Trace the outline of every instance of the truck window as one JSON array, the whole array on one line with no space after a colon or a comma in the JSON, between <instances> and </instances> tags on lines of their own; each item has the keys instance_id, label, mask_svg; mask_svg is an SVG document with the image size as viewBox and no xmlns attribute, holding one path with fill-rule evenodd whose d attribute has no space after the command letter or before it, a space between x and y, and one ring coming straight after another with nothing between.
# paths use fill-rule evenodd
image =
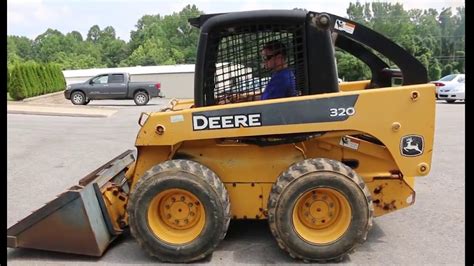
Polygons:
<instances>
[{"instance_id":1,"label":"truck window","mask_svg":"<svg viewBox=\"0 0 474 266\"><path fill-rule=\"evenodd\" d=\"M108 82L108 75L102 75L97 77L92 80L92 83L97 84L107 84Z\"/></svg>"},{"instance_id":2,"label":"truck window","mask_svg":"<svg viewBox=\"0 0 474 266\"><path fill-rule=\"evenodd\" d=\"M124 83L124 75L122 74L111 74L109 79L108 83Z\"/></svg>"}]
</instances>

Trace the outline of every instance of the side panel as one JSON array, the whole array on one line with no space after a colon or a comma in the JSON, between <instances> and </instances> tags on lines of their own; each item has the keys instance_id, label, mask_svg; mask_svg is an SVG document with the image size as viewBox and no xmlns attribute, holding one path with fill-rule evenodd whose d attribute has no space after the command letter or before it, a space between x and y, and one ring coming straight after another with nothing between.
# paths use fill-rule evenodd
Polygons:
<instances>
[{"instance_id":1,"label":"side panel","mask_svg":"<svg viewBox=\"0 0 474 266\"><path fill-rule=\"evenodd\" d=\"M435 97L433 84L426 84L383 89L344 92L261 101L200 108L194 108L172 112L152 113L138 134L136 142L136 146L153 146L174 145L184 141L266 135L353 130L371 135L383 143L393 157L396 164L404 176L416 176L428 174L431 162L434 132ZM403 154L402 146L408 143L405 139L414 135L419 136L420 140L417 144L423 150L414 156ZM207 126L199 121L204 115L207 119ZM355 97L355 102L347 100ZM241 122L246 119L245 123Z\"/></svg>"},{"instance_id":2,"label":"side panel","mask_svg":"<svg viewBox=\"0 0 474 266\"><path fill-rule=\"evenodd\" d=\"M405 200L414 193L408 182L402 179L398 174L398 169L392 157L384 146L348 136L358 132L341 131L329 133L306 141L293 144L284 144L269 146L260 146L242 143L237 139L190 141L171 147L140 147L139 152L138 168L135 174L135 181L143 175L145 171L164 160L173 159L185 159L198 162L210 168L221 178L229 192L231 203L231 213L235 219L259 219L266 218L266 210L267 202L272 185L280 174L292 164L307 158L329 158L344 162L351 166L364 180L372 193L375 205L375 215L378 216L411 205ZM344 144L342 140L348 139L351 145Z\"/></svg>"},{"instance_id":3,"label":"side panel","mask_svg":"<svg viewBox=\"0 0 474 266\"><path fill-rule=\"evenodd\" d=\"M280 173L293 163L304 159L321 157L335 159L351 165L367 184L373 196L376 217L410 205L414 203L414 177L429 174L433 143L435 106L434 85L414 85L393 88L343 92L209 107L197 108L150 114L137 137L136 144L139 151L134 181L141 177L146 170L164 160L175 158L195 160L211 168L231 190L231 200L235 206L235 217L255 217L265 211L265 201L270 193L262 188L270 187ZM269 146L260 146L244 143L245 138L279 137L286 134L306 133L314 134L313 138L288 144ZM374 141L357 138L358 134L373 136ZM243 195L252 195L254 199L261 192L262 198L249 200Z\"/></svg>"}]
</instances>

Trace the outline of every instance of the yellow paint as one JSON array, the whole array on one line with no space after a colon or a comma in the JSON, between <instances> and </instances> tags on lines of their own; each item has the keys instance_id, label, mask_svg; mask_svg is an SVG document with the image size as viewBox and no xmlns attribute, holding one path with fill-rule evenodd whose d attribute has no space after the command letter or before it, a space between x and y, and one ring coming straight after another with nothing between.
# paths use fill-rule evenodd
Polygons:
<instances>
[{"instance_id":1,"label":"yellow paint","mask_svg":"<svg viewBox=\"0 0 474 266\"><path fill-rule=\"evenodd\" d=\"M266 196L265 199L267 199L269 192L269 187L271 190L271 184L259 183L224 183L225 186L229 194L231 205L231 212L234 219L266 219L266 208L267 200L264 200L264 195Z\"/></svg>"},{"instance_id":2,"label":"yellow paint","mask_svg":"<svg viewBox=\"0 0 474 266\"><path fill-rule=\"evenodd\" d=\"M405 182L401 179L374 179L373 182L366 183L371 193L374 207L374 216L379 216L404 208L409 206L413 204L415 199L415 193L411 187Z\"/></svg>"},{"instance_id":3,"label":"yellow paint","mask_svg":"<svg viewBox=\"0 0 474 266\"><path fill-rule=\"evenodd\" d=\"M364 81L359 81L341 82L339 85L339 89L344 92L349 91L363 90L369 85L370 81L371 80L362 80Z\"/></svg>"},{"instance_id":4,"label":"yellow paint","mask_svg":"<svg viewBox=\"0 0 474 266\"><path fill-rule=\"evenodd\" d=\"M328 244L337 240L342 237L349 227L352 216L352 211L349 203L345 196L336 190L328 188L317 188L303 194L297 201L293 210L292 219L293 225L297 233L301 238L310 243L315 245Z\"/></svg>"},{"instance_id":5,"label":"yellow paint","mask_svg":"<svg viewBox=\"0 0 474 266\"><path fill-rule=\"evenodd\" d=\"M171 244L186 244L197 238L204 228L206 220L206 212L204 207L195 195L185 190L179 189L168 189L155 196L152 200L147 211L148 225L155 236L164 241Z\"/></svg>"},{"instance_id":6,"label":"yellow paint","mask_svg":"<svg viewBox=\"0 0 474 266\"><path fill-rule=\"evenodd\" d=\"M120 192L118 188L110 183L108 183L101 188L103 199L113 227L115 231L122 231L119 222L124 222L123 226L128 224L128 215L126 209L126 204L128 200L128 196L125 192Z\"/></svg>"},{"instance_id":7,"label":"yellow paint","mask_svg":"<svg viewBox=\"0 0 474 266\"><path fill-rule=\"evenodd\" d=\"M232 215L238 218L246 217L250 219L264 216L271 186L282 172L294 163L309 158L326 158L342 161L349 160L358 162L358 167L354 169L369 186L374 197L373 189L380 184L380 177L389 180L382 198L385 203L394 201L397 209L408 206L403 200L412 193L416 176L428 174L431 164L433 146L435 103L433 84L429 84L362 90L367 82L340 83L345 88L342 92L289 98L185 109L191 105L192 101L178 102L174 105L175 111L151 113L137 136L136 143L138 154L132 181L132 186L153 166L167 160L176 158L193 160L207 166L216 173L228 189L230 197ZM344 121L228 129L192 131L192 113L240 107L249 107L271 103L290 102L339 96L359 94L355 107L356 114ZM243 143L243 137L305 132L322 132L303 142L264 146ZM423 135L425 147L422 155L414 157L403 157L400 152L400 143L403 136L413 134ZM358 138L357 133L372 136L383 144L377 144ZM341 145L342 136L358 143L357 148ZM391 212L377 206L375 216ZM155 129L162 125L166 130L159 135ZM418 95L415 102L412 98L412 91L417 91ZM420 172L420 165L426 166L427 171ZM394 131L393 124L401 125ZM402 182L401 186L391 182Z\"/></svg>"}]
</instances>

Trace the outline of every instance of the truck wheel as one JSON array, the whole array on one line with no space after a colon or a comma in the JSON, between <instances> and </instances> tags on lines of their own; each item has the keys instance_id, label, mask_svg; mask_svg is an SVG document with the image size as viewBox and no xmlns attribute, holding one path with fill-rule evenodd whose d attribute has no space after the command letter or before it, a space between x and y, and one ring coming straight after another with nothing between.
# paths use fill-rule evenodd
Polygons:
<instances>
[{"instance_id":1,"label":"truck wheel","mask_svg":"<svg viewBox=\"0 0 474 266\"><path fill-rule=\"evenodd\" d=\"M150 169L137 183L131 194L128 205L129 221L131 232L141 247L151 255L164 262L183 263L201 259L212 253L215 248L225 236L230 222L230 204L228 194L223 184L214 172L199 163L187 160L170 160L157 165Z\"/></svg>"},{"instance_id":2,"label":"truck wheel","mask_svg":"<svg viewBox=\"0 0 474 266\"><path fill-rule=\"evenodd\" d=\"M308 261L324 262L341 260L345 254L352 250L356 244L365 241L368 231L372 225L373 213L373 206L370 193L364 182L352 169L340 162L328 159L317 158L305 160L293 165L286 171L280 175L277 181L273 186L269 197L268 208L270 228L280 247L293 257Z\"/></svg>"},{"instance_id":3,"label":"truck wheel","mask_svg":"<svg viewBox=\"0 0 474 266\"><path fill-rule=\"evenodd\" d=\"M134 97L134 101L136 105L146 105L148 102L149 101L149 97L147 93L142 91L138 91L140 92L135 93Z\"/></svg>"},{"instance_id":4,"label":"truck wheel","mask_svg":"<svg viewBox=\"0 0 474 266\"><path fill-rule=\"evenodd\" d=\"M84 105L86 101L86 98L83 92L80 91L76 91L71 94L71 99L70 97L71 102L75 105Z\"/></svg>"}]
</instances>

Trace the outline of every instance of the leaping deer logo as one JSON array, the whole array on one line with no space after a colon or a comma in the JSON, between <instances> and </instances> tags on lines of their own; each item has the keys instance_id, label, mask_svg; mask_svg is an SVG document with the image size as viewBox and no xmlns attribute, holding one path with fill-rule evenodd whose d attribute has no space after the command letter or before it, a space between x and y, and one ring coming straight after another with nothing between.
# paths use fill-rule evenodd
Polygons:
<instances>
[{"instance_id":1,"label":"leaping deer logo","mask_svg":"<svg viewBox=\"0 0 474 266\"><path fill-rule=\"evenodd\" d=\"M422 153L418 144L419 143L411 144L413 143L413 139L414 138L410 137L406 139L406 145L402 148L407 152L409 152L414 150L418 152L418 153Z\"/></svg>"},{"instance_id":2,"label":"leaping deer logo","mask_svg":"<svg viewBox=\"0 0 474 266\"><path fill-rule=\"evenodd\" d=\"M424 141L422 136L420 135L405 135L401 140L400 145L400 149L401 155L410 157L413 156L418 156L422 154L424 149Z\"/></svg>"}]
</instances>

